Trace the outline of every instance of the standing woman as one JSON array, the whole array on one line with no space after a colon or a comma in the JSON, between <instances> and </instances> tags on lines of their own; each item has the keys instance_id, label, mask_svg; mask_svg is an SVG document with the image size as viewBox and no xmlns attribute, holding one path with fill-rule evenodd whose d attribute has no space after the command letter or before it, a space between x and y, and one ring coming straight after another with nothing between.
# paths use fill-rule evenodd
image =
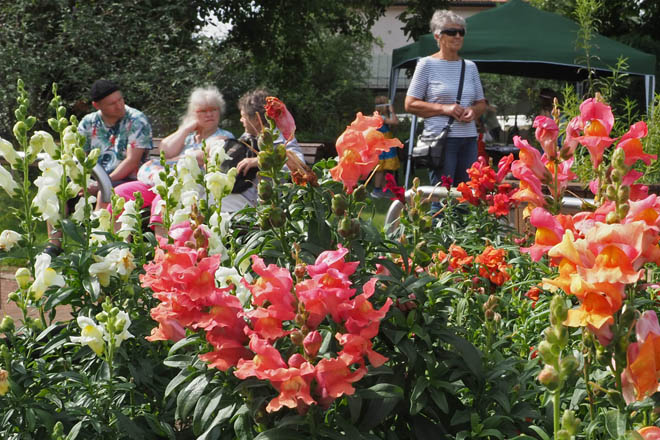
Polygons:
<instances>
[{"instance_id":1,"label":"standing woman","mask_svg":"<svg viewBox=\"0 0 660 440\"><path fill-rule=\"evenodd\" d=\"M422 58L417 65L409 87L405 101L406 111L424 118L424 135L438 135L447 124L450 117L454 118L449 134L443 164L438 169L430 168L429 172L431 184L436 186L441 180L441 176L449 176L455 184L468 180L467 170L477 160L477 129L474 121L486 110L486 103L478 71L474 62L465 59L464 83L460 102L456 102L459 86L462 61L458 54L463 44L465 33L465 20L454 12L447 10L436 10L430 22L430 29L440 49L433 55Z\"/></svg>"}]
</instances>

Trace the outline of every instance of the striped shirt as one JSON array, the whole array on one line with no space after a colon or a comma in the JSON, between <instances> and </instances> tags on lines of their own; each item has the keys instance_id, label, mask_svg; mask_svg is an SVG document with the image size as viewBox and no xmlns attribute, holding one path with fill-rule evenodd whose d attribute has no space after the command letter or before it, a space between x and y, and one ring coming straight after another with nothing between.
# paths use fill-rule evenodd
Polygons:
<instances>
[{"instance_id":1,"label":"striped shirt","mask_svg":"<svg viewBox=\"0 0 660 440\"><path fill-rule=\"evenodd\" d=\"M456 102L462 61L447 61L428 56L419 60L406 95L432 103L451 104ZM478 101L484 99L483 89L475 63L469 60L465 60L465 77L460 106L467 107ZM477 132L475 121L466 123L455 120L451 126L450 137L477 137ZM425 118L424 123L424 132L438 134L447 124L449 117L444 115Z\"/></svg>"}]
</instances>

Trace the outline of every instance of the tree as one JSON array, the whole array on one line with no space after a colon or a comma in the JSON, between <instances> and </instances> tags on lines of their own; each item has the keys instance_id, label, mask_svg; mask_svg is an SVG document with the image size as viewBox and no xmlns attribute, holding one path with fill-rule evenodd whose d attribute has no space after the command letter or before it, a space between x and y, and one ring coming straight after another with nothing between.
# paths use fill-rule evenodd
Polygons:
<instances>
[{"instance_id":1,"label":"tree","mask_svg":"<svg viewBox=\"0 0 660 440\"><path fill-rule=\"evenodd\" d=\"M190 88L210 78L211 67L217 67L217 59L204 56L206 43L193 36L203 23L199 11L205 4L201 1L146 0L138 2L127 0L102 1L98 0L18 0L0 4L0 56L0 73L5 85L0 92L0 136L8 137L13 123L16 78L22 78L37 102L33 107L37 112L47 108L52 82L57 82L65 104L80 116L90 110L88 94L89 87L94 80L103 77L116 80L122 88L128 104L145 111L154 124L156 134L171 129L176 123ZM46 114L38 113L41 124L46 120Z\"/></svg>"},{"instance_id":2,"label":"tree","mask_svg":"<svg viewBox=\"0 0 660 440\"><path fill-rule=\"evenodd\" d=\"M409 0L407 4L406 10L397 17L404 23L403 31L406 36L416 40L422 35L429 33L429 23L434 12L439 9L447 9L451 2L447 0Z\"/></svg>"},{"instance_id":3,"label":"tree","mask_svg":"<svg viewBox=\"0 0 660 440\"><path fill-rule=\"evenodd\" d=\"M232 24L226 43L244 51L245 62L254 66L255 82L268 88L285 100L295 117L301 136L328 140L335 139L349 121L353 119L356 111L371 110L370 92L364 88L364 80L368 71L369 51L374 40L370 29L378 17L382 15L392 0L336 0L310 0L303 2L296 0L226 0L211 8L221 22L227 22Z\"/></svg>"}]
</instances>

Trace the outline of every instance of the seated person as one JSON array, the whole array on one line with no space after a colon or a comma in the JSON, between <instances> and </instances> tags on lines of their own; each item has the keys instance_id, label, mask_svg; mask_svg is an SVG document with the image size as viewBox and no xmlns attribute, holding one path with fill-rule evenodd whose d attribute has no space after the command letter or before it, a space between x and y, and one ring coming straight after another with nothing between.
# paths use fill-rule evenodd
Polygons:
<instances>
[{"instance_id":1,"label":"seated person","mask_svg":"<svg viewBox=\"0 0 660 440\"><path fill-rule=\"evenodd\" d=\"M86 137L85 151L88 152L95 148L99 148L101 152L98 162L108 174L114 186L136 179L138 169L143 162L145 150L153 149L152 136L152 129L146 116L140 111L125 105L122 93L114 82L102 79L94 82L91 88L92 105L98 110L87 115L79 122L78 132Z\"/></svg>"},{"instance_id":2,"label":"seated person","mask_svg":"<svg viewBox=\"0 0 660 440\"><path fill-rule=\"evenodd\" d=\"M246 152L245 157L240 160L234 159L230 162L235 163L238 173L234 189L231 194L222 200L222 210L226 212L234 212L248 205L253 206L257 203L258 160L254 152ZM238 106L245 131L239 139L251 145L254 151L258 151L257 139L263 127L267 125L265 113L266 98L274 95L263 89L255 89L245 94L239 99ZM292 139L287 143L281 133L277 132L278 136L275 141L275 145L286 143L286 149L295 153L299 160L304 164L304 158L296 139ZM238 152L234 152L226 151L233 159ZM244 185L244 182L250 182L250 185ZM250 151L246 146L244 151Z\"/></svg>"},{"instance_id":3,"label":"seated person","mask_svg":"<svg viewBox=\"0 0 660 440\"><path fill-rule=\"evenodd\" d=\"M234 134L218 127L225 110L225 100L217 88L212 86L194 89L189 98L187 110L178 129L161 141L160 148L164 153L168 164L175 164L186 151L192 151L201 166L204 162L202 148L203 142L213 139L234 139ZM144 200L144 206L152 206L152 222L160 223L160 216L155 213L153 208L157 206L160 197L149 189L154 185L154 175L158 173L163 169L158 159L153 159L144 164L138 172L138 181L121 184L115 188L115 193L127 200L133 200L136 191L141 193Z\"/></svg>"},{"instance_id":4,"label":"seated person","mask_svg":"<svg viewBox=\"0 0 660 440\"><path fill-rule=\"evenodd\" d=\"M145 151L153 148L151 127L147 118L142 112L126 105L119 87L112 81L100 79L92 84L90 91L91 102L96 111L83 117L78 126L78 132L87 138L84 149L87 154L94 148L100 148L100 154L98 162L108 174L113 186L135 179L138 169L143 161ZM60 251L61 231L54 231L51 224L47 224L50 245L44 251L55 257ZM88 191L97 196L97 209L104 206L97 184L93 182Z\"/></svg>"}]
</instances>

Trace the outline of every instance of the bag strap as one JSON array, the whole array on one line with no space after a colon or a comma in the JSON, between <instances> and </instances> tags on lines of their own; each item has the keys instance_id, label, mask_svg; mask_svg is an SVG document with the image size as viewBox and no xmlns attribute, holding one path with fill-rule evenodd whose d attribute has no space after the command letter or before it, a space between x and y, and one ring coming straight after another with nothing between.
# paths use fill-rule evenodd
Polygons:
<instances>
[{"instance_id":1,"label":"bag strap","mask_svg":"<svg viewBox=\"0 0 660 440\"><path fill-rule=\"evenodd\" d=\"M466 64L464 59L462 59L460 77L459 82L459 86L457 94L456 103L459 104L462 96L462 93L464 84L465 72L465 68ZM454 117L449 117L448 123L447 125L448 127L452 125L454 121Z\"/></svg>"}]
</instances>

